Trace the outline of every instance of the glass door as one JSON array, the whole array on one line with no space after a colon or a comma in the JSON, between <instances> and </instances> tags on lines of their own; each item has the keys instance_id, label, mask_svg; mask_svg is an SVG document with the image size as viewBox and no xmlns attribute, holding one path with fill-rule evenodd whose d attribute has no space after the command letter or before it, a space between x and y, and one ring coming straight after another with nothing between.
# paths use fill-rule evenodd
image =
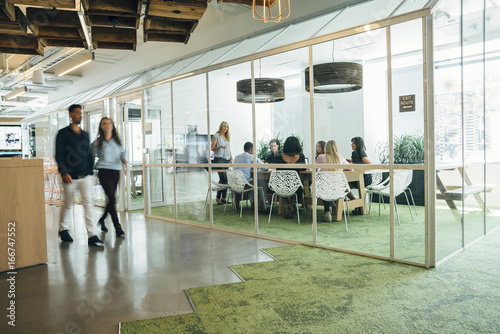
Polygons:
<instances>
[{"instance_id":1,"label":"glass door","mask_svg":"<svg viewBox=\"0 0 500 334\"><path fill-rule=\"evenodd\" d=\"M102 117L102 111L100 108L96 110L90 110L89 112L90 107L84 107L87 115L87 130L89 134L91 144L96 139L98 134L100 121ZM96 206L105 207L106 203L105 195L104 191L99 182L96 175L93 185L93 191L94 205Z\"/></svg>"},{"instance_id":2,"label":"glass door","mask_svg":"<svg viewBox=\"0 0 500 334\"><path fill-rule=\"evenodd\" d=\"M138 96L137 98L118 103L118 109L123 117L123 126L122 130L128 165L126 173L126 181L123 190L126 195L123 202L124 207L129 210L144 209L144 191L143 168L143 144L142 121L142 99Z\"/></svg>"}]
</instances>

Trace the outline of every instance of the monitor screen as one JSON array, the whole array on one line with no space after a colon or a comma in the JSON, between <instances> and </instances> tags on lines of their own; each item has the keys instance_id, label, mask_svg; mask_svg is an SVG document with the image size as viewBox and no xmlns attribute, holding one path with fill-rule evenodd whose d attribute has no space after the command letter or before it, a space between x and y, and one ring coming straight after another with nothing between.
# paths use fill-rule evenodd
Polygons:
<instances>
[{"instance_id":1,"label":"monitor screen","mask_svg":"<svg viewBox=\"0 0 500 334\"><path fill-rule=\"evenodd\" d=\"M7 157L14 156L22 154L21 127L20 125L0 125L0 157Z\"/></svg>"}]
</instances>

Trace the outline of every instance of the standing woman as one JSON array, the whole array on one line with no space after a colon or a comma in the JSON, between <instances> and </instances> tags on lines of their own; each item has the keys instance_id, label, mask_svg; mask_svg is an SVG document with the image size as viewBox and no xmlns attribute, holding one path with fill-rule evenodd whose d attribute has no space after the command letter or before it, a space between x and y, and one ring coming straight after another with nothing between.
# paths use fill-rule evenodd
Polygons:
<instances>
[{"instance_id":1,"label":"standing woman","mask_svg":"<svg viewBox=\"0 0 500 334\"><path fill-rule=\"evenodd\" d=\"M354 137L351 141L351 146L353 151L351 157L351 163L356 164L371 164L371 162L368 158L366 153L366 149L364 141L361 137ZM364 179L365 187L372 183L372 178L371 174L364 174ZM362 214L359 207L352 212L354 215L358 215ZM348 195L349 199L355 199L351 192ZM354 188L358 185L350 183L351 188Z\"/></svg>"},{"instance_id":2,"label":"standing woman","mask_svg":"<svg viewBox=\"0 0 500 334\"><path fill-rule=\"evenodd\" d=\"M214 151L214 163L232 163L232 156L230 148L230 137L229 126L227 122L223 121L220 125L218 130L215 134L211 146L211 150ZM227 190L225 189L223 190L217 191L216 200L218 205L226 204L226 196ZM228 184L226 172L219 172L219 183L224 184ZM227 167L221 167L218 169L227 169Z\"/></svg>"},{"instance_id":3,"label":"standing woman","mask_svg":"<svg viewBox=\"0 0 500 334\"><path fill-rule=\"evenodd\" d=\"M110 213L117 237L124 237L125 235L118 218L115 205L116 201L115 195L120 176L120 172L122 169L122 163L127 169L127 162L125 156L125 150L121 144L119 136L111 119L107 117L103 117L100 122L99 127L99 132L97 138L92 144L93 155L97 155L98 159L96 166L98 170L98 177L106 195L107 199L107 204L104 213L97 223L101 226L101 231L108 232L105 222L108 213Z\"/></svg>"}]
</instances>

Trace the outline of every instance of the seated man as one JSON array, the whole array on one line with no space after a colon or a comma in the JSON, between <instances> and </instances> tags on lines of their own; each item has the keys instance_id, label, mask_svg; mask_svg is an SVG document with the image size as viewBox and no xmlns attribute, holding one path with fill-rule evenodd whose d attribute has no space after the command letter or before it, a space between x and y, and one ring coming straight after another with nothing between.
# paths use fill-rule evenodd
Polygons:
<instances>
[{"instance_id":1,"label":"seated man","mask_svg":"<svg viewBox=\"0 0 500 334\"><path fill-rule=\"evenodd\" d=\"M234 164L253 164L253 144L250 142L246 142L244 145L244 153L237 155L233 160ZM246 179L249 183L253 184L252 171L252 167L234 167L233 170L240 170ZM265 195L267 190L267 183L263 180L257 182L257 186L262 187ZM265 198L262 199L263 205L258 207L261 210L267 210L267 206ZM253 197L253 192L250 192L250 201L253 205L254 200ZM257 157L257 164L263 164L263 162ZM267 170L267 168L259 168L262 170ZM240 203L237 199L235 203Z\"/></svg>"}]
</instances>

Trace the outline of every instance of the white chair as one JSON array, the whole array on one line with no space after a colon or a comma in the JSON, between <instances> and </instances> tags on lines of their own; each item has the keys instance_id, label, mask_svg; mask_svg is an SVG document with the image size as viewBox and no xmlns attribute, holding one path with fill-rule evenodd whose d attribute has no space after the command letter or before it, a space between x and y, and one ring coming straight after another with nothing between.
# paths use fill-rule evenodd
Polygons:
<instances>
[{"instance_id":1,"label":"white chair","mask_svg":"<svg viewBox=\"0 0 500 334\"><path fill-rule=\"evenodd\" d=\"M398 221L398 225L400 225L400 221L397 206L396 197L404 193L408 206L413 221L414 219L413 214L409 203L407 195L405 191L408 187L411 182L412 176L407 174L411 174L414 172L411 170L395 170L393 178L394 186L394 196L395 210L397 215ZM372 189L368 189L366 192L376 194L380 196L390 197L390 184L388 179L378 186L374 186ZM380 215L380 203L379 205L379 217Z\"/></svg>"},{"instance_id":2,"label":"white chair","mask_svg":"<svg viewBox=\"0 0 500 334\"><path fill-rule=\"evenodd\" d=\"M369 209L369 213L371 213L371 207L373 195L373 193L371 190L384 187L387 183L389 179L388 178L384 180L383 179L383 174L380 172L375 173L371 174L372 178L372 182L370 185L366 186L365 187L366 194L369 195L370 200ZM382 200L385 210L385 203L382 196L379 196L379 206L380 204L381 199ZM369 196L365 196L365 201L368 197ZM366 203L365 206L366 208Z\"/></svg>"},{"instance_id":3,"label":"white chair","mask_svg":"<svg viewBox=\"0 0 500 334\"><path fill-rule=\"evenodd\" d=\"M246 179L241 171L242 170L227 170L228 185L233 192L236 193L241 194L242 198L245 193L254 192L254 185L250 184ZM261 192L261 195L264 201L265 199L263 189L262 187L257 187L257 190ZM240 217L242 217L242 206L240 203ZM235 195L232 200L235 201Z\"/></svg>"},{"instance_id":4,"label":"white chair","mask_svg":"<svg viewBox=\"0 0 500 334\"><path fill-rule=\"evenodd\" d=\"M413 208L414 206L415 215L417 215L417 212L415 202L412 193L411 189L409 187L410 183L411 184L413 177L413 171L410 173L408 173L408 181L407 179L408 187L404 190L406 191L404 192L409 191L410 196L412 200Z\"/></svg>"},{"instance_id":5,"label":"white chair","mask_svg":"<svg viewBox=\"0 0 500 334\"><path fill-rule=\"evenodd\" d=\"M321 199L324 201L333 202L342 199L342 207L344 211L344 215L346 231L348 231L347 220L347 215L349 214L348 201L347 195L351 192L347 179L343 172L327 171L322 171L315 174L316 193L316 197Z\"/></svg>"},{"instance_id":6,"label":"white chair","mask_svg":"<svg viewBox=\"0 0 500 334\"><path fill-rule=\"evenodd\" d=\"M222 184L218 182L217 182L212 179L212 185L211 189L216 192L219 191L226 190L226 189L230 190L230 188L228 184ZM210 189L211 188L207 189L207 192L205 204L205 215L206 213L209 200ZM227 202L226 200L226 204L224 208L224 213L222 214L225 214ZM205 170L206 173L208 177L208 173L209 174L207 170Z\"/></svg>"},{"instance_id":7,"label":"white chair","mask_svg":"<svg viewBox=\"0 0 500 334\"><path fill-rule=\"evenodd\" d=\"M271 214L272 214L273 203L275 195L286 198L295 195L296 203L296 209L298 220L298 224L300 224L300 218L298 204L298 198L296 192L299 187L303 187L302 182L296 170L277 170L272 172L269 180L268 187L274 192L271 199L271 205L269 215L268 223L270 223Z\"/></svg>"}]
</instances>

